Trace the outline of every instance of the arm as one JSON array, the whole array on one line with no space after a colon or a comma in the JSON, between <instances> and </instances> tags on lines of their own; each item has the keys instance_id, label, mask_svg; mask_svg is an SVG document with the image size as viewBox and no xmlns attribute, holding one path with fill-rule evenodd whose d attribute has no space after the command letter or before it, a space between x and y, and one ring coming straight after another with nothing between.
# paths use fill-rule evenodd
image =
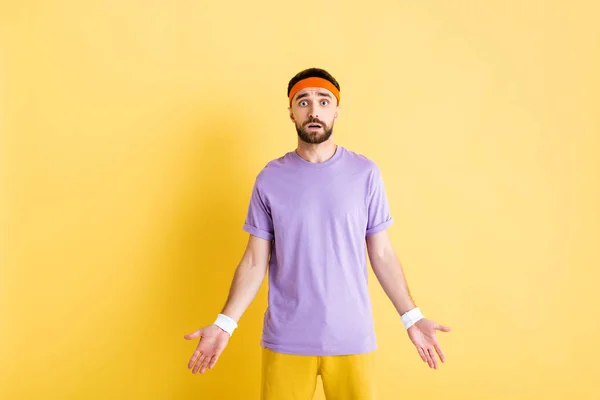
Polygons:
<instances>
[{"instance_id":1,"label":"arm","mask_svg":"<svg viewBox=\"0 0 600 400\"><path fill-rule=\"evenodd\" d=\"M270 241L250 235L246 249L242 258L235 272L226 303L221 313L226 315L238 322L244 312L256 296L265 278L268 267L271 250L271 241Z\"/></svg>"},{"instance_id":2,"label":"arm","mask_svg":"<svg viewBox=\"0 0 600 400\"><path fill-rule=\"evenodd\" d=\"M387 234L385 230L367 237L367 247L369 258L375 274L382 287L400 315L416 307L412 299L399 261ZM441 361L445 363L445 357L438 343L435 331L449 332L451 327L443 326L423 317L407 329L409 337L415 346L422 360L432 368L437 369L437 360L435 356L436 350Z\"/></svg>"},{"instance_id":3,"label":"arm","mask_svg":"<svg viewBox=\"0 0 600 400\"><path fill-rule=\"evenodd\" d=\"M401 265L390 241L386 230L382 232L366 237L368 255L374 272L384 291L393 304L400 315L411 309L416 307L409 290Z\"/></svg>"},{"instance_id":4,"label":"arm","mask_svg":"<svg viewBox=\"0 0 600 400\"><path fill-rule=\"evenodd\" d=\"M250 235L245 252L234 274L228 297L222 313L237 322L255 297L263 282L268 268L269 258L271 251L271 241ZM212 324L186 335L185 339L189 340L201 337L199 343L188 363L188 367L195 375L199 370L202 375L207 369L212 369L228 343L230 334L216 325Z\"/></svg>"}]
</instances>

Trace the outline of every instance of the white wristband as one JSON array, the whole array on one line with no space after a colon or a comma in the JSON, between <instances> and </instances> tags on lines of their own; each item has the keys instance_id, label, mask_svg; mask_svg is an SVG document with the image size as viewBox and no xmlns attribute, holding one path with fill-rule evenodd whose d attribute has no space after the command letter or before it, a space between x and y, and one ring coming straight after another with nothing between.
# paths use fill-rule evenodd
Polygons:
<instances>
[{"instance_id":1,"label":"white wristband","mask_svg":"<svg viewBox=\"0 0 600 400\"><path fill-rule=\"evenodd\" d=\"M416 307L404 313L401 317L401 321L403 322L405 329L407 329L419 320L423 318L425 318L418 307Z\"/></svg>"},{"instance_id":2,"label":"white wristband","mask_svg":"<svg viewBox=\"0 0 600 400\"><path fill-rule=\"evenodd\" d=\"M232 335L233 331L238 327L237 323L231 318L223 314L218 314L218 316L215 322L213 323L225 331Z\"/></svg>"}]
</instances>

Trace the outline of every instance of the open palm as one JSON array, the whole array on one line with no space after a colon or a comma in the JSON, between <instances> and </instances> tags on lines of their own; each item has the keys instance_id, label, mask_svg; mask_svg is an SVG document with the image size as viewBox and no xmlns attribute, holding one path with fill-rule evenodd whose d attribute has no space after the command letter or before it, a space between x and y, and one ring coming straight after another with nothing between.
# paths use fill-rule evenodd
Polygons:
<instances>
[{"instance_id":1,"label":"open palm","mask_svg":"<svg viewBox=\"0 0 600 400\"><path fill-rule=\"evenodd\" d=\"M200 341L196 349L188 363L188 370L193 368L192 372L196 374L200 368L200 374L204 374L207 368L212 369L216 363L219 357L227 345L229 340L230 334L214 324L200 329L190 334L184 335L184 339L191 340L200 337Z\"/></svg>"},{"instance_id":2,"label":"open palm","mask_svg":"<svg viewBox=\"0 0 600 400\"><path fill-rule=\"evenodd\" d=\"M437 369L438 364L435 355L436 350L441 361L445 363L445 357L438 343L435 331L449 332L452 328L445 326L443 326L425 318L424 317L408 328L407 332L411 340L417 349L423 361L428 363L431 368Z\"/></svg>"}]
</instances>

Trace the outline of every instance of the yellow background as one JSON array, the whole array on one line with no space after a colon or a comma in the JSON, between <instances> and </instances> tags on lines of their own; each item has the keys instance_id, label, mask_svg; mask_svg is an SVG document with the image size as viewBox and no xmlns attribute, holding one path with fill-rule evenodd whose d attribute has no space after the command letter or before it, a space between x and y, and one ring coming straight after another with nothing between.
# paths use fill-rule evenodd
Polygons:
<instances>
[{"instance_id":1,"label":"yellow background","mask_svg":"<svg viewBox=\"0 0 600 400\"><path fill-rule=\"evenodd\" d=\"M438 335L448 360L437 372L426 367L412 346L389 300L370 272L379 348L377 359L380 399L600 399L600 289L600 34L598 2L498 1L377 1L364 4L338 1L281 2L114 1L4 1L0 7L0 399L258 399L261 325L266 302L266 281L213 372L193 376L186 365L198 341L185 341L182 336L215 321L248 237L242 227L254 178L266 162L295 148L297 136L286 110L287 82L298 70L314 66L328 69L341 83L341 115L335 126L335 142L374 159L382 170L395 223L389 231L416 302L428 317L454 329Z\"/></svg>"}]
</instances>

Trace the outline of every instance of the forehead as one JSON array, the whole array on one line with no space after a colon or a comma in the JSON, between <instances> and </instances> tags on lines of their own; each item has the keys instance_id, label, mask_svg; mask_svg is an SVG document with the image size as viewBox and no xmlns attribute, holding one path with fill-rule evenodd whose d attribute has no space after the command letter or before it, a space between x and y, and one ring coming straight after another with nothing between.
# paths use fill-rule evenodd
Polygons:
<instances>
[{"instance_id":1,"label":"forehead","mask_svg":"<svg viewBox=\"0 0 600 400\"><path fill-rule=\"evenodd\" d=\"M299 91L295 94L294 99L295 101L301 97L303 98L316 96L321 97L325 97L329 96L331 99L335 98L333 93L327 89L320 87L308 87Z\"/></svg>"}]
</instances>

